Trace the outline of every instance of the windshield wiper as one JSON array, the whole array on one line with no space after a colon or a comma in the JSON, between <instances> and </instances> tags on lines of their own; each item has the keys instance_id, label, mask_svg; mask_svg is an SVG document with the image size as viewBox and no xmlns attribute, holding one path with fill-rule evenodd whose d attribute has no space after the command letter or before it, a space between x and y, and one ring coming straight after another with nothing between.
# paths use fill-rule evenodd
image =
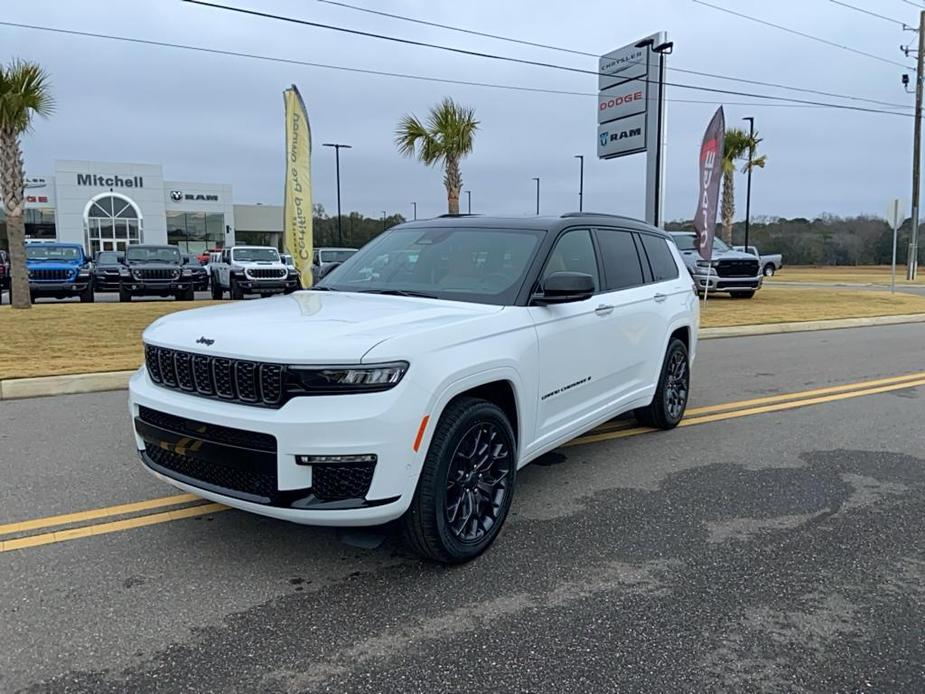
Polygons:
<instances>
[{"instance_id":1,"label":"windshield wiper","mask_svg":"<svg viewBox=\"0 0 925 694\"><path fill-rule=\"evenodd\" d=\"M371 290L362 290L358 293L370 293L384 295L409 297L413 297L434 299L439 298L434 295L421 292L397 289L389 289Z\"/></svg>"}]
</instances>

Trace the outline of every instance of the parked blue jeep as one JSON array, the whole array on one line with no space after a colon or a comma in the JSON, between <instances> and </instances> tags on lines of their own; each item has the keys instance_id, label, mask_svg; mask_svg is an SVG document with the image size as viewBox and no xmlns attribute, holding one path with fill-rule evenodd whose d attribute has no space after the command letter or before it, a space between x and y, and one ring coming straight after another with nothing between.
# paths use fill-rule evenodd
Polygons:
<instances>
[{"instance_id":1,"label":"parked blue jeep","mask_svg":"<svg viewBox=\"0 0 925 694\"><path fill-rule=\"evenodd\" d=\"M31 298L43 297L65 298L78 296L81 302L94 302L91 263L80 244L39 242L26 244L26 260Z\"/></svg>"}]
</instances>

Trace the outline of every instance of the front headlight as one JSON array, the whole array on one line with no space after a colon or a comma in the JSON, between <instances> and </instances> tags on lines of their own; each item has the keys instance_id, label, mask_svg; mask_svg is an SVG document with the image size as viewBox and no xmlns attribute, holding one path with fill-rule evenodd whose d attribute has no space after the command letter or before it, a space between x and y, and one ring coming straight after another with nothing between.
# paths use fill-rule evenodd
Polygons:
<instances>
[{"instance_id":1,"label":"front headlight","mask_svg":"<svg viewBox=\"0 0 925 694\"><path fill-rule=\"evenodd\" d=\"M317 367L303 366L289 366L288 371L290 376L289 391L291 395L328 395L354 393L380 392L390 389L399 383L409 368L408 362L401 361L382 364Z\"/></svg>"}]
</instances>

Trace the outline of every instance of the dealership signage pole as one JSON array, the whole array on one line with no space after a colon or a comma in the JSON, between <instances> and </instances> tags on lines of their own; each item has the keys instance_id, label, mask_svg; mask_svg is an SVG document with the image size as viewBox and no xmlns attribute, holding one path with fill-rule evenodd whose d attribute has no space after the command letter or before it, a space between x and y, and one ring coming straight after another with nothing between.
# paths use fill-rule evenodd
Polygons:
<instances>
[{"instance_id":1,"label":"dealership signage pole","mask_svg":"<svg viewBox=\"0 0 925 694\"><path fill-rule=\"evenodd\" d=\"M898 229L902 221L900 212L902 204L900 199L894 199L888 207L888 220L893 232L892 237L892 252L891 275L891 293L895 293L895 288Z\"/></svg>"},{"instance_id":2,"label":"dealership signage pole","mask_svg":"<svg viewBox=\"0 0 925 694\"><path fill-rule=\"evenodd\" d=\"M647 157L645 219L652 225L661 226L663 222L663 190L666 136L666 113L664 89L666 55L670 53L673 46L665 32L659 32L599 57L599 82L597 146L598 158L609 159L645 152Z\"/></svg>"}]
</instances>

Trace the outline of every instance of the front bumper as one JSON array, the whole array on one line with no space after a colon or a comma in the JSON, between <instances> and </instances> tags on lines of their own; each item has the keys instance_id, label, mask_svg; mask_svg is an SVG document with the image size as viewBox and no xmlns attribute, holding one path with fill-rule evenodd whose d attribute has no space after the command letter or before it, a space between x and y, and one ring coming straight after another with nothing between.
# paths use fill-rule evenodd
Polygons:
<instances>
[{"instance_id":1,"label":"front bumper","mask_svg":"<svg viewBox=\"0 0 925 694\"><path fill-rule=\"evenodd\" d=\"M137 280L133 279L122 282L121 286L134 295L143 295L150 294L154 295L178 293L188 290L192 285L191 279L185 278L181 280L158 281L154 280Z\"/></svg>"},{"instance_id":2,"label":"front bumper","mask_svg":"<svg viewBox=\"0 0 925 694\"><path fill-rule=\"evenodd\" d=\"M80 278L75 282L39 282L29 281L30 292L33 296L54 295L75 295L84 292L92 281L89 277L85 278Z\"/></svg>"},{"instance_id":3,"label":"front bumper","mask_svg":"<svg viewBox=\"0 0 925 694\"><path fill-rule=\"evenodd\" d=\"M414 453L412 447L426 402L426 394L404 383L389 391L373 394L293 398L278 410L218 401L167 389L153 384L142 367L130 380L129 401L136 444L146 469L177 488L246 511L303 524L338 526L378 525L396 519L405 512L413 496L424 453ZM378 456L365 496L319 503L313 496L313 466L297 464L296 455L371 455ZM272 501L208 482L187 459L185 468L194 477L160 465L146 452L153 446L213 465L270 465L277 493ZM257 439L275 438L275 452L264 451L246 460L235 460L243 444L222 452L211 433L212 441L199 439L185 432L153 431L138 421L142 407L189 421L191 427L208 432L209 426L241 430Z\"/></svg>"},{"instance_id":4,"label":"front bumper","mask_svg":"<svg viewBox=\"0 0 925 694\"><path fill-rule=\"evenodd\" d=\"M94 289L98 292L117 292L119 289L121 281L118 274L110 275L102 274L94 277Z\"/></svg>"},{"instance_id":5,"label":"front bumper","mask_svg":"<svg viewBox=\"0 0 925 694\"><path fill-rule=\"evenodd\" d=\"M708 287L710 292L728 292L732 293L737 292L754 291L761 288L763 281L763 276L761 275L754 277L724 277L713 274L709 275L698 273L694 273L693 278L699 292L703 293Z\"/></svg>"},{"instance_id":6,"label":"front bumper","mask_svg":"<svg viewBox=\"0 0 925 694\"><path fill-rule=\"evenodd\" d=\"M276 279L252 279L245 276L239 277L235 276L236 285L242 289L245 293L279 293L287 291L295 291L300 289L298 277L292 277Z\"/></svg>"}]
</instances>

